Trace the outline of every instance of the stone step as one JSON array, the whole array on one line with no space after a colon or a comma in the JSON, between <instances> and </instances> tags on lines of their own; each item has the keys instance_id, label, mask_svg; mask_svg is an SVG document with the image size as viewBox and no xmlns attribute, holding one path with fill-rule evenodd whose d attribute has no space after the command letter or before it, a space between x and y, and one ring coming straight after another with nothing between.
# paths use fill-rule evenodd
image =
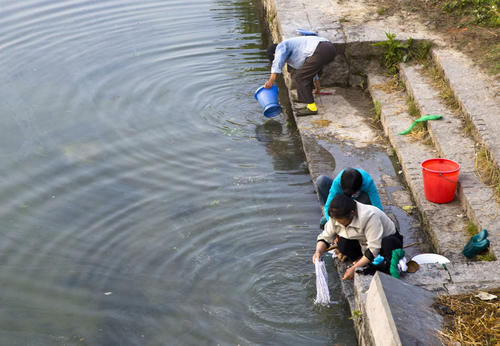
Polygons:
<instances>
[{"instance_id":1,"label":"stone step","mask_svg":"<svg viewBox=\"0 0 500 346\"><path fill-rule=\"evenodd\" d=\"M449 49L432 49L432 58L435 64L442 72L465 116L469 119L473 126L477 141L485 145L492 154L496 164L500 167L500 129L500 96L498 83L493 80L480 71L466 56L456 51Z\"/></svg>"},{"instance_id":2,"label":"stone step","mask_svg":"<svg viewBox=\"0 0 500 346\"><path fill-rule=\"evenodd\" d=\"M372 71L367 72L368 88L376 108L380 108L380 118L384 131L397 155L410 190L422 217L423 222L436 251L448 258L454 263L464 263L465 259L461 252L468 239L466 232L467 219L462 216L465 212L457 199L448 204L437 204L429 202L425 197L422 174L421 161L438 156L438 150L419 141L412 140L410 136L398 135L398 132L405 130L411 125L414 119L407 113L407 94L401 90L392 90L387 86L391 79L378 71Z\"/></svg>"},{"instance_id":3,"label":"stone step","mask_svg":"<svg viewBox=\"0 0 500 346\"><path fill-rule=\"evenodd\" d=\"M447 107L439 96L439 91L434 88L430 79L426 76L422 65L409 66L405 64L400 64L400 75L406 87L408 93L413 99L421 114L440 114L444 118L439 121L428 121L427 127L439 157L450 159L459 163L461 165L457 196L468 216L479 229L486 228L489 232L491 247L494 253L500 254L500 218L494 188L488 186L481 182L476 172L475 165L475 140L465 133L463 120L460 114L455 114Z\"/></svg>"},{"instance_id":4,"label":"stone step","mask_svg":"<svg viewBox=\"0 0 500 346\"><path fill-rule=\"evenodd\" d=\"M496 262L476 262L470 261L462 264L450 263L444 266L440 264L424 264L420 265L420 269L415 273L405 275L401 278L409 284L421 287L427 290L436 292L455 295L479 290L486 291L498 288L498 279L500 276L500 268Z\"/></svg>"}]
</instances>

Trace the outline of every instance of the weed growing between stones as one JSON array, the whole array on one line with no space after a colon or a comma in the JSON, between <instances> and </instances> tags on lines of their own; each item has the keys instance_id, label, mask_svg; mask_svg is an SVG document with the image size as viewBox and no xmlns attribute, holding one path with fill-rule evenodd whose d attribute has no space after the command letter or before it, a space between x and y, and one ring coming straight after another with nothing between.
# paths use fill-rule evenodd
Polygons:
<instances>
[{"instance_id":1,"label":"weed growing between stones","mask_svg":"<svg viewBox=\"0 0 500 346\"><path fill-rule=\"evenodd\" d=\"M421 115L420 111L415 103L413 99L413 97L409 96L407 97L408 113L408 114L414 118L419 118Z\"/></svg>"},{"instance_id":2,"label":"weed growing between stones","mask_svg":"<svg viewBox=\"0 0 500 346\"><path fill-rule=\"evenodd\" d=\"M360 319L362 316L362 312L359 310L355 310L353 311L352 312L352 316L348 318L352 320Z\"/></svg>"},{"instance_id":3,"label":"weed growing between stones","mask_svg":"<svg viewBox=\"0 0 500 346\"><path fill-rule=\"evenodd\" d=\"M420 122L415 125L415 126L411 131L410 133L406 135L410 140L415 141L420 141L424 143L425 145L429 145L432 146L432 140L430 140L426 122Z\"/></svg>"},{"instance_id":4,"label":"weed growing between stones","mask_svg":"<svg viewBox=\"0 0 500 346\"><path fill-rule=\"evenodd\" d=\"M375 115L375 119L378 123L380 121L381 117L381 105L380 101L376 100L374 106L373 110L374 110Z\"/></svg>"},{"instance_id":5,"label":"weed growing between stones","mask_svg":"<svg viewBox=\"0 0 500 346\"><path fill-rule=\"evenodd\" d=\"M474 125L472 121L469 117L466 117L464 120L464 131L466 135L474 137L475 126Z\"/></svg>"},{"instance_id":6,"label":"weed growing between stones","mask_svg":"<svg viewBox=\"0 0 500 346\"><path fill-rule=\"evenodd\" d=\"M468 235L472 237L473 236L477 234L478 232L477 226L471 221L469 220L466 226L466 230Z\"/></svg>"},{"instance_id":7,"label":"weed growing between stones","mask_svg":"<svg viewBox=\"0 0 500 346\"><path fill-rule=\"evenodd\" d=\"M381 90L388 94L396 92L404 91L405 89L404 83L396 76L398 75L394 75L389 79L385 82L380 84L376 84L372 86L379 90Z\"/></svg>"},{"instance_id":8,"label":"weed growing between stones","mask_svg":"<svg viewBox=\"0 0 500 346\"><path fill-rule=\"evenodd\" d=\"M477 255L476 254L477 260L482 261L496 261L496 258L494 254L489 250Z\"/></svg>"},{"instance_id":9,"label":"weed growing between stones","mask_svg":"<svg viewBox=\"0 0 500 346\"><path fill-rule=\"evenodd\" d=\"M476 169L481 180L486 184L491 186L495 188L497 202L500 202L500 170L495 163L492 158L492 156L485 146L481 145L479 149L476 153L475 163Z\"/></svg>"},{"instance_id":10,"label":"weed growing between stones","mask_svg":"<svg viewBox=\"0 0 500 346\"><path fill-rule=\"evenodd\" d=\"M415 42L411 37L405 42L396 39L396 35L389 32L385 32L387 39L388 40L379 42L373 44L373 46L378 46L384 48L383 60L385 68L390 75L393 75L397 73L399 69L399 63L404 62L409 62L413 60L422 61L428 56L433 43L427 41Z\"/></svg>"},{"instance_id":11,"label":"weed growing between stones","mask_svg":"<svg viewBox=\"0 0 500 346\"><path fill-rule=\"evenodd\" d=\"M390 75L398 73L398 63L403 62L409 61L409 56L408 51L413 39L410 37L407 42L403 42L396 39L396 35L389 32L385 32L387 39L388 40L379 42L372 44L375 46L383 47L385 51L383 55L384 59L384 65Z\"/></svg>"},{"instance_id":12,"label":"weed growing between stones","mask_svg":"<svg viewBox=\"0 0 500 346\"><path fill-rule=\"evenodd\" d=\"M432 141L430 137L428 132L427 123L418 123L407 136L414 141L422 141L425 145L432 146ZM421 117L421 113L419 109L415 103L413 97L409 96L408 95L406 103L408 108L407 111L410 116L416 119Z\"/></svg>"},{"instance_id":13,"label":"weed growing between stones","mask_svg":"<svg viewBox=\"0 0 500 346\"><path fill-rule=\"evenodd\" d=\"M441 70L436 66L428 59L424 64L425 69L425 73L432 79L432 84L439 92L440 96L448 107L456 114L459 110L459 105L456 99L452 90L449 85L446 81Z\"/></svg>"}]
</instances>

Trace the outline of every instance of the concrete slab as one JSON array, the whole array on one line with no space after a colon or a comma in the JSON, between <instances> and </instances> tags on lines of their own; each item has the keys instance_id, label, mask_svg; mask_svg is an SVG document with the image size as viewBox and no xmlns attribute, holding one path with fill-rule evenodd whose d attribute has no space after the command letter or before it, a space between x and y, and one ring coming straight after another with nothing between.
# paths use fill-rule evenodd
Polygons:
<instances>
[{"instance_id":1,"label":"concrete slab","mask_svg":"<svg viewBox=\"0 0 500 346\"><path fill-rule=\"evenodd\" d=\"M499 287L500 269L497 262L469 262L464 264L458 264L446 265L448 271L450 275L451 281L447 286L448 294L458 294L483 290L496 289Z\"/></svg>"},{"instance_id":2,"label":"concrete slab","mask_svg":"<svg viewBox=\"0 0 500 346\"><path fill-rule=\"evenodd\" d=\"M401 273L401 280L411 285L423 288L429 291L435 292L439 294L447 294L448 290L447 287L453 282L447 269L448 265L444 266L440 264L420 264L418 272L412 273Z\"/></svg>"},{"instance_id":3,"label":"concrete slab","mask_svg":"<svg viewBox=\"0 0 500 346\"><path fill-rule=\"evenodd\" d=\"M435 293L426 290L409 284L378 271L374 276L367 294L367 312L372 332L377 345L441 345L436 330L441 328L443 318L436 312L432 306ZM386 314L379 314L383 310Z\"/></svg>"},{"instance_id":4,"label":"concrete slab","mask_svg":"<svg viewBox=\"0 0 500 346\"><path fill-rule=\"evenodd\" d=\"M458 294L474 292L480 290L484 290L495 289L499 287L500 267L494 262L469 262L465 263L450 263L445 265L437 264L426 264L420 265L420 269L415 273L406 273L401 276L401 280L411 285L421 287L439 294Z\"/></svg>"},{"instance_id":5,"label":"concrete slab","mask_svg":"<svg viewBox=\"0 0 500 346\"><path fill-rule=\"evenodd\" d=\"M369 98L362 91L351 88L329 88L324 90L332 93L332 95L326 95L315 98L319 108L319 114L315 116L302 117L297 120L298 129L301 133L308 134L313 134L318 138L322 138L334 140L341 143L359 148L364 148L377 147L383 151L384 144L379 135L369 123L372 105Z\"/></svg>"}]
</instances>

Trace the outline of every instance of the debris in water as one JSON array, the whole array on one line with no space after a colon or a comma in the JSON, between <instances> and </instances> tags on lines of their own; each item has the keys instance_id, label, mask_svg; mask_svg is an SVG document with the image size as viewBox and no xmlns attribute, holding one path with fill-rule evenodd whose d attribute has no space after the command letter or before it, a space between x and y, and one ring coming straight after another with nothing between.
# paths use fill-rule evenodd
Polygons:
<instances>
[{"instance_id":1,"label":"debris in water","mask_svg":"<svg viewBox=\"0 0 500 346\"><path fill-rule=\"evenodd\" d=\"M406 212L408 213L406 214L411 214L414 208L415 210L416 206L408 205L406 205L401 208Z\"/></svg>"}]
</instances>

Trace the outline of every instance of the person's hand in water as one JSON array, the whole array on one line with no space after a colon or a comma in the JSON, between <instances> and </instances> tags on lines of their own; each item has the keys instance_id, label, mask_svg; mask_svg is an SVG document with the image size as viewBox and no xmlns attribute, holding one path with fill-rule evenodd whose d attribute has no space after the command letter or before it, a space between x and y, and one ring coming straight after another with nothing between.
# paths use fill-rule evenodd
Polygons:
<instances>
[{"instance_id":1,"label":"person's hand in water","mask_svg":"<svg viewBox=\"0 0 500 346\"><path fill-rule=\"evenodd\" d=\"M318 241L316 244L316 249L314 254L312 258L312 261L314 264L317 259L319 262L321 255L325 252L326 252L327 247L326 243L322 241Z\"/></svg>"},{"instance_id":2,"label":"person's hand in water","mask_svg":"<svg viewBox=\"0 0 500 346\"><path fill-rule=\"evenodd\" d=\"M322 255L318 252L315 252L312 258L312 262L315 263L317 259L318 262L319 261L321 256Z\"/></svg>"}]
</instances>

